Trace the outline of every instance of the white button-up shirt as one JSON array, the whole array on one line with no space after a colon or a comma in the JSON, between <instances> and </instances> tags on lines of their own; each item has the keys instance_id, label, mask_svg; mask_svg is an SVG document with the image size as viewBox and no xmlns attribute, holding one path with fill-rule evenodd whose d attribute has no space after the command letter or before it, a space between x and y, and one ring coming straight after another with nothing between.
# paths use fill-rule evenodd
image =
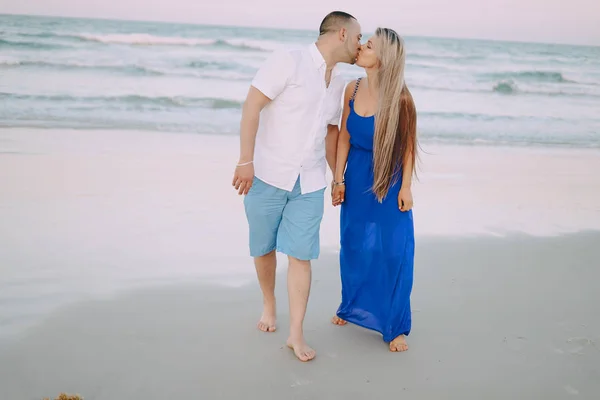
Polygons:
<instances>
[{"instance_id":1,"label":"white button-up shirt","mask_svg":"<svg viewBox=\"0 0 600 400\"><path fill-rule=\"evenodd\" d=\"M271 185L291 192L299 176L301 193L310 193L327 187L326 174L325 141L328 125L338 125L342 110L341 101L345 84L336 67L332 71L329 87L325 82L326 62L314 43L309 46L298 49L287 49L275 51L263 64L252 81L252 85L272 100L262 111L255 143L254 164L256 177Z\"/></svg>"}]
</instances>

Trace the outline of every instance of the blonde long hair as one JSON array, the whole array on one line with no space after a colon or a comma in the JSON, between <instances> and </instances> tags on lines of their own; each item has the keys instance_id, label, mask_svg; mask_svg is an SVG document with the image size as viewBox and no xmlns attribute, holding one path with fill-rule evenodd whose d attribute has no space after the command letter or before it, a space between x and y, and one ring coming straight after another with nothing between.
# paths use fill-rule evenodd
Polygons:
<instances>
[{"instance_id":1,"label":"blonde long hair","mask_svg":"<svg viewBox=\"0 0 600 400\"><path fill-rule=\"evenodd\" d=\"M391 185L397 181L407 161L412 161L413 171L416 157L416 111L413 99L404 81L405 61L405 52L404 41L394 30L386 28L377 28L375 34L380 40L380 44L376 48L380 64L378 74L379 100L375 121L373 169L374 175L373 191L380 203L387 194Z\"/></svg>"}]
</instances>

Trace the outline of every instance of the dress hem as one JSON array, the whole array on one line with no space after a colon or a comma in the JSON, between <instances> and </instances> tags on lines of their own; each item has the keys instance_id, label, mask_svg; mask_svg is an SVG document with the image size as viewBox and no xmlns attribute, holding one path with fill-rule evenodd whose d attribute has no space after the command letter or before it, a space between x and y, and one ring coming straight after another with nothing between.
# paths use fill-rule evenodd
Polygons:
<instances>
[{"instance_id":1,"label":"dress hem","mask_svg":"<svg viewBox=\"0 0 600 400\"><path fill-rule=\"evenodd\" d=\"M363 328L378 332L378 333L382 334L384 342L389 343L399 336L403 335L407 338L410 334L410 329L404 331L400 330L400 333L395 335L391 335L391 338L386 336L381 330L375 328L362 323L351 319L347 319L344 315L344 313L336 312L336 316L347 322L348 322Z\"/></svg>"}]
</instances>

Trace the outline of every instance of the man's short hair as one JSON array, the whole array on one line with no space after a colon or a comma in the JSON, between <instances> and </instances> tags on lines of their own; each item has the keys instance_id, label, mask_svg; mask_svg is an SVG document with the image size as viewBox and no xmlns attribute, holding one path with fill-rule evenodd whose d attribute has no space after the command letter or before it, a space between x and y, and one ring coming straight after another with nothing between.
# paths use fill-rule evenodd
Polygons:
<instances>
[{"instance_id":1,"label":"man's short hair","mask_svg":"<svg viewBox=\"0 0 600 400\"><path fill-rule=\"evenodd\" d=\"M357 20L354 16L342 11L333 11L326 16L322 21L319 30L319 36L320 36L329 32L336 31L352 20Z\"/></svg>"}]
</instances>

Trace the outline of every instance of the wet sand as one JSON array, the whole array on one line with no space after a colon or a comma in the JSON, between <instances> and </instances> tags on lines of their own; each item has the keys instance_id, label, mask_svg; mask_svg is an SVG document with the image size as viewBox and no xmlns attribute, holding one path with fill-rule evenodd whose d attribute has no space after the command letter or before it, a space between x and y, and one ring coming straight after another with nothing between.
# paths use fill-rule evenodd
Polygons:
<instances>
[{"instance_id":1,"label":"wet sand","mask_svg":"<svg viewBox=\"0 0 600 400\"><path fill-rule=\"evenodd\" d=\"M309 363L298 362L285 344L288 316L284 271L278 275L278 331L269 335L254 328L260 312L259 288L255 282L241 288L228 288L197 283L181 284L130 292L111 299L83 302L64 308L25 333L0 354L0 399L37 399L64 391L99 400L186 398L225 399L381 399L399 396L412 399L565 399L569 398L594 399L600 391L600 293L596 287L600 276L600 233L582 233L553 238L537 238L521 235L498 238L425 239L418 241L413 305L413 330L408 340L411 349L404 353L390 353L379 334L351 325L339 327L328 322L338 304L340 287L336 254L324 254L314 267L314 280L306 324L306 336L319 354Z\"/></svg>"}]
</instances>

